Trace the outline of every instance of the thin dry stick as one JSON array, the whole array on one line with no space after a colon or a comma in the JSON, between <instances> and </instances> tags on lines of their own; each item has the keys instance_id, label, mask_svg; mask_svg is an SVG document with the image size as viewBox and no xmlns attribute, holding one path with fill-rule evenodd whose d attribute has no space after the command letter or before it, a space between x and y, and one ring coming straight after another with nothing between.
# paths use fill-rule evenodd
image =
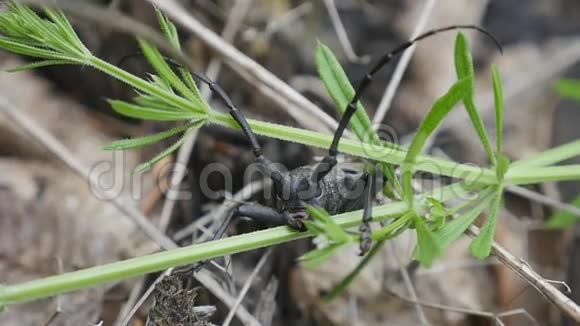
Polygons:
<instances>
[{"instance_id":1,"label":"thin dry stick","mask_svg":"<svg viewBox=\"0 0 580 326\"><path fill-rule=\"evenodd\" d=\"M90 178L89 174L90 170L82 163L59 141L53 136L17 109L4 98L0 96L0 111L5 113L8 117L18 125L34 139L44 146L76 173L88 182ZM160 232L139 210L132 206L122 203L120 199L116 197L108 201L121 211L124 215L128 217L137 225L153 240L164 249L168 250L178 248L178 246L169 238ZM233 304L234 299L220 288L219 284L208 275L201 274L197 274L196 277L208 290L221 299L226 305L231 306L228 302ZM241 315L247 314L251 316L245 309L238 309ZM93 190L104 195L104 192L98 187ZM246 319L247 315L240 318Z\"/></svg>"},{"instance_id":2,"label":"thin dry stick","mask_svg":"<svg viewBox=\"0 0 580 326\"><path fill-rule=\"evenodd\" d=\"M232 9L222 33L222 37L227 41L233 41L235 35L239 29L250 7L252 0L238 0ZM191 155L197 134L197 129L186 140L179 150L175 164L176 169L171 178L170 186L176 186L180 184L184 176L187 171L185 167ZM173 210L175 206L175 200L172 196L168 196L164 203L159 224L161 231L165 233L169 224ZM206 71L206 75L212 80L216 79L221 69L221 61L217 59L212 59ZM202 96L206 99L210 97L211 92L208 86L204 84L201 90Z\"/></svg>"},{"instance_id":3,"label":"thin dry stick","mask_svg":"<svg viewBox=\"0 0 580 326\"><path fill-rule=\"evenodd\" d=\"M230 322L232 321L236 311L239 306L249 290L251 285L258 274L267 261L273 249L269 248L263 255L246 281L239 294L234 305L230 310L223 323L222 326L229 326Z\"/></svg>"},{"instance_id":4,"label":"thin dry stick","mask_svg":"<svg viewBox=\"0 0 580 326\"><path fill-rule=\"evenodd\" d=\"M140 301L141 293L145 286L145 281L144 277L141 277L137 284L132 287L131 291L127 300L123 305L119 312L115 321L113 325L120 326L125 326L131 321L132 317L137 311L142 304ZM158 282L158 278L152 283L157 284ZM136 304L140 302L139 306Z\"/></svg>"},{"instance_id":5,"label":"thin dry stick","mask_svg":"<svg viewBox=\"0 0 580 326\"><path fill-rule=\"evenodd\" d=\"M295 7L282 15L268 22L267 26L261 34L264 39L268 40L276 33L284 28L289 26L297 20L303 16L309 13L312 9L312 2L305 2Z\"/></svg>"},{"instance_id":6,"label":"thin dry stick","mask_svg":"<svg viewBox=\"0 0 580 326\"><path fill-rule=\"evenodd\" d=\"M204 26L173 0L145 0L156 6L178 23L189 30L216 52L222 56L231 68L252 84L256 86L258 90L285 109L290 106L302 113L298 114L291 110L287 110L294 118L306 127L310 129L325 132L330 132L336 129L338 123L331 117L299 93L266 69L224 40L212 31Z\"/></svg>"},{"instance_id":7,"label":"thin dry stick","mask_svg":"<svg viewBox=\"0 0 580 326\"><path fill-rule=\"evenodd\" d=\"M505 186L506 191L537 202L560 210L568 212L577 216L580 216L580 208L573 205L562 202L545 195L528 189L521 186Z\"/></svg>"},{"instance_id":8,"label":"thin dry stick","mask_svg":"<svg viewBox=\"0 0 580 326\"><path fill-rule=\"evenodd\" d=\"M503 263L509 268L529 283L559 308L563 312L575 321L580 322L580 307L569 298L556 288L548 281L533 270L528 263L516 257L503 247L495 242L494 241L492 248L492 253ZM469 236L475 238L479 233L479 228L473 225L472 224L466 232Z\"/></svg>"},{"instance_id":9,"label":"thin dry stick","mask_svg":"<svg viewBox=\"0 0 580 326\"><path fill-rule=\"evenodd\" d=\"M354 50L352 46L347 33L341 19L334 0L323 0L324 3L330 18L331 22L339 40L347 59L351 62L362 64L367 64L370 60L370 56L366 55L362 56L357 55Z\"/></svg>"},{"instance_id":10,"label":"thin dry stick","mask_svg":"<svg viewBox=\"0 0 580 326\"><path fill-rule=\"evenodd\" d=\"M398 255L393 255L395 258L399 267L399 271L400 273L406 288L409 293L410 297L415 300L417 299L417 294L415 288L413 284L410 276L405 266L406 265ZM424 311L423 310L421 305L417 304L416 303L415 308L418 318L422 325L428 325L430 324L427 319ZM396 247L392 241L387 241L388 247L391 253L396 253ZM418 190L419 190L420 186L417 186Z\"/></svg>"},{"instance_id":11,"label":"thin dry stick","mask_svg":"<svg viewBox=\"0 0 580 326\"><path fill-rule=\"evenodd\" d=\"M9 118L19 126L35 140L44 146L77 174L88 182L90 179L90 169L75 157L63 144L47 131L16 108L5 98L0 97L0 110ZM139 210L132 206L122 202L120 198L114 197L108 201L134 222L143 232L163 249L173 249L177 247L173 241L158 230ZM104 198L107 198L105 191L100 188L98 184L95 184L93 190Z\"/></svg>"},{"instance_id":12,"label":"thin dry stick","mask_svg":"<svg viewBox=\"0 0 580 326\"><path fill-rule=\"evenodd\" d=\"M409 293L410 298L417 301L417 294L414 286L411 280L409 273L405 267L400 267L400 273L402 277L406 287ZM415 304L415 309L421 325L430 325L430 324L421 305L419 304Z\"/></svg>"},{"instance_id":13,"label":"thin dry stick","mask_svg":"<svg viewBox=\"0 0 580 326\"><path fill-rule=\"evenodd\" d=\"M538 325L537 320L532 316L524 309L520 309L522 308L507 311L495 314L495 313L483 311L475 310L467 308L458 307L423 301L415 299L405 297L389 289L386 289L387 293L403 301L407 302L411 304L420 305L426 308L448 311L489 318L494 320L498 325L504 325L500 318L519 314L523 315L531 321L534 325Z\"/></svg>"},{"instance_id":14,"label":"thin dry stick","mask_svg":"<svg viewBox=\"0 0 580 326\"><path fill-rule=\"evenodd\" d=\"M375 129L378 129L382 122L392 103L392 101L413 54L416 48L416 44L414 44L405 51L398 63L391 79L380 102L372 121ZM411 39L419 35L425 28L431 15L435 2L435 0L427 0L416 26L412 34Z\"/></svg>"}]
</instances>

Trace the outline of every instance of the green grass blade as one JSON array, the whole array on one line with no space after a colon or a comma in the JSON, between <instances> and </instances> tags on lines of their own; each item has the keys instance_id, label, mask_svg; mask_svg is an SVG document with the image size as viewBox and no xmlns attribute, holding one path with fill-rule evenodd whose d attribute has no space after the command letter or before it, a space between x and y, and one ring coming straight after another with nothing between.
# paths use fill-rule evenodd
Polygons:
<instances>
[{"instance_id":1,"label":"green grass blade","mask_svg":"<svg viewBox=\"0 0 580 326\"><path fill-rule=\"evenodd\" d=\"M556 83L555 88L556 92L560 95L567 98L575 100L580 101L580 80L568 79L562 79Z\"/></svg>"},{"instance_id":2,"label":"green grass blade","mask_svg":"<svg viewBox=\"0 0 580 326\"><path fill-rule=\"evenodd\" d=\"M127 139L115 141L105 145L101 148L104 150L123 150L144 147L158 142L165 139L183 132L191 128L196 128L200 127L204 122L200 120L186 125L177 127L158 133L142 137L135 138L131 139Z\"/></svg>"},{"instance_id":3,"label":"green grass blade","mask_svg":"<svg viewBox=\"0 0 580 326\"><path fill-rule=\"evenodd\" d=\"M58 29L58 34L62 36L67 42L72 47L80 54L91 55L90 51L85 47L76 34L73 28L62 11L50 9L51 8L44 8L45 14L49 17L51 21L57 25Z\"/></svg>"},{"instance_id":4,"label":"green grass blade","mask_svg":"<svg viewBox=\"0 0 580 326\"><path fill-rule=\"evenodd\" d=\"M62 65L79 64L76 62L64 60L42 60L44 61L32 62L34 63L25 64L12 68L6 70L6 72L16 72L34 69L53 65Z\"/></svg>"},{"instance_id":5,"label":"green grass blade","mask_svg":"<svg viewBox=\"0 0 580 326\"><path fill-rule=\"evenodd\" d=\"M341 112L343 113L355 93L355 91L342 67L330 49L325 45L319 42L316 51L315 60L318 73L328 92ZM361 141L370 136L366 134L373 130L371 122L363 106L357 102L357 109L355 115L351 119L350 126ZM370 134L372 141L378 140L378 136Z\"/></svg>"},{"instance_id":6,"label":"green grass blade","mask_svg":"<svg viewBox=\"0 0 580 326\"><path fill-rule=\"evenodd\" d=\"M176 50L180 51L181 47L179 37L175 25L155 6L155 11L158 21L160 28L162 32L169 42Z\"/></svg>"},{"instance_id":7,"label":"green grass blade","mask_svg":"<svg viewBox=\"0 0 580 326\"><path fill-rule=\"evenodd\" d=\"M315 55L317 71L329 94L334 101L341 113L343 113L355 93L355 91L342 67L330 49L325 45L319 42ZM374 130L371 122L365 109L360 102L357 105L357 109L350 121L350 126L353 131L360 141L372 144L374 146L400 149L400 146L382 141ZM399 181L396 177L393 166L388 164L382 164L381 168L390 183L399 194L403 191Z\"/></svg>"},{"instance_id":8,"label":"green grass blade","mask_svg":"<svg viewBox=\"0 0 580 326\"><path fill-rule=\"evenodd\" d=\"M423 218L419 216L415 216L414 221L417 237L417 246L415 247L414 256L423 266L428 267L432 265L433 261L441 256L443 252L442 247L434 233L428 228Z\"/></svg>"},{"instance_id":9,"label":"green grass blade","mask_svg":"<svg viewBox=\"0 0 580 326\"><path fill-rule=\"evenodd\" d=\"M580 140L576 140L553 148L534 155L532 157L521 160L515 162L510 166L513 168L529 168L546 166L555 164L557 163L574 157L580 155Z\"/></svg>"},{"instance_id":10,"label":"green grass blade","mask_svg":"<svg viewBox=\"0 0 580 326\"><path fill-rule=\"evenodd\" d=\"M503 181L507 184L516 184L520 185L556 181L565 181L580 180L580 165L573 164L571 165L564 165L545 167L518 168L518 169L511 168L506 174Z\"/></svg>"},{"instance_id":11,"label":"green grass blade","mask_svg":"<svg viewBox=\"0 0 580 326\"><path fill-rule=\"evenodd\" d=\"M196 107L201 109L206 110L206 104L201 102L199 95L197 95L189 88L183 82L175 73L167 63L157 48L156 48L148 42L142 39L139 39L139 43L144 55L155 70L163 80L167 82L180 93L189 100L194 103Z\"/></svg>"},{"instance_id":12,"label":"green grass blade","mask_svg":"<svg viewBox=\"0 0 580 326\"><path fill-rule=\"evenodd\" d=\"M496 153L502 153L503 127L503 112L504 108L503 103L503 90L501 78L499 71L496 65L492 65L492 76L494 97L495 105L496 127Z\"/></svg>"},{"instance_id":13,"label":"green grass blade","mask_svg":"<svg viewBox=\"0 0 580 326\"><path fill-rule=\"evenodd\" d=\"M484 209L488 207L489 203L492 198L490 191L485 191L480 194L475 201L476 205L458 217L449 222L440 230L436 232L435 236L443 251L445 251L449 245L456 241L478 217Z\"/></svg>"},{"instance_id":14,"label":"green grass blade","mask_svg":"<svg viewBox=\"0 0 580 326\"><path fill-rule=\"evenodd\" d=\"M137 166L134 171L135 174L139 174L151 169L153 165L161 160L171 154L179 148L191 133L194 129L190 129L178 140L172 145L165 149L148 161Z\"/></svg>"},{"instance_id":15,"label":"green grass blade","mask_svg":"<svg viewBox=\"0 0 580 326\"><path fill-rule=\"evenodd\" d=\"M407 213L397 218L391 223L385 226L377 231L373 232L372 239L378 241L386 240L391 238L393 234L397 233L399 230L403 229L404 226L411 221L414 215L414 211L408 211Z\"/></svg>"},{"instance_id":16,"label":"green grass blade","mask_svg":"<svg viewBox=\"0 0 580 326\"><path fill-rule=\"evenodd\" d=\"M401 173L403 180L404 197L407 202L412 207L413 198L412 181L412 176L417 158L421 151L426 141L435 129L459 101L468 93L471 86L471 81L472 77L467 77L454 83L447 93L435 101L431 109L419 127L415 136L412 141L405 158L401 166Z\"/></svg>"},{"instance_id":17,"label":"green grass blade","mask_svg":"<svg viewBox=\"0 0 580 326\"><path fill-rule=\"evenodd\" d=\"M502 200L503 191L502 187L498 187L494 196L492 202L490 210L489 215L486 220L478 235L472 242L470 245L471 254L475 257L479 259L485 259L490 255L495 233L497 221L497 217Z\"/></svg>"},{"instance_id":18,"label":"green grass blade","mask_svg":"<svg viewBox=\"0 0 580 326\"><path fill-rule=\"evenodd\" d=\"M560 210L550 217L546 223L546 227L553 229L561 229L565 228L570 225L580 222L580 215L577 215L564 210ZM571 204L576 207L580 208L580 196L577 196Z\"/></svg>"},{"instance_id":19,"label":"green grass blade","mask_svg":"<svg viewBox=\"0 0 580 326\"><path fill-rule=\"evenodd\" d=\"M345 232L330 216L324 209L318 207L310 206L306 206L307 210L311 217L312 217L319 222L324 230L324 235L328 237L329 240L335 243L343 243L352 242L352 237Z\"/></svg>"},{"instance_id":20,"label":"green grass blade","mask_svg":"<svg viewBox=\"0 0 580 326\"><path fill-rule=\"evenodd\" d=\"M329 302L333 300L349 286L356 277L368 264L376 254L380 252L380 250L383 246L386 240L381 240L374 243L370 250L362 259L353 270L334 287L326 294L324 295L323 299L325 302Z\"/></svg>"},{"instance_id":21,"label":"green grass blade","mask_svg":"<svg viewBox=\"0 0 580 326\"><path fill-rule=\"evenodd\" d=\"M500 153L497 156L496 175L499 182L503 182L504 177L508 171L510 166L510 161L506 154Z\"/></svg>"},{"instance_id":22,"label":"green grass blade","mask_svg":"<svg viewBox=\"0 0 580 326\"><path fill-rule=\"evenodd\" d=\"M209 112L212 110L211 108L205 99L202 95L191 73L192 72L190 72L183 68L179 68L180 73L183 81L191 90L194 95L198 100L198 104L202 104L202 109L204 109L204 112Z\"/></svg>"},{"instance_id":23,"label":"green grass blade","mask_svg":"<svg viewBox=\"0 0 580 326\"><path fill-rule=\"evenodd\" d=\"M12 39L5 37L0 37L0 48L23 55L40 58L47 59L58 59L65 58L65 56L55 51L47 49L40 48ZM73 60L73 58L70 59Z\"/></svg>"},{"instance_id":24,"label":"green grass blade","mask_svg":"<svg viewBox=\"0 0 580 326\"><path fill-rule=\"evenodd\" d=\"M305 266L312 269L318 267L327 260L334 255L350 243L339 243L337 244L331 244L319 249L312 250L308 252L299 258L300 261L303 261Z\"/></svg>"},{"instance_id":25,"label":"green grass blade","mask_svg":"<svg viewBox=\"0 0 580 326\"><path fill-rule=\"evenodd\" d=\"M495 156L491 147L488 135L478 110L475 104L474 95L474 71L472 58L468 43L465 37L462 33L458 33L455 45L455 63L457 76L459 80L467 78L471 81L469 87L468 91L463 99L463 102L468 114L489 158L493 165L495 165Z\"/></svg>"},{"instance_id":26,"label":"green grass blade","mask_svg":"<svg viewBox=\"0 0 580 326\"><path fill-rule=\"evenodd\" d=\"M199 118L199 115L194 113L180 112L169 110L161 110L132 104L127 102L116 100L109 100L110 105L112 106L113 110L120 114L128 117L146 120L163 121L168 121L189 120Z\"/></svg>"},{"instance_id":27,"label":"green grass blade","mask_svg":"<svg viewBox=\"0 0 580 326\"><path fill-rule=\"evenodd\" d=\"M60 32L56 24L40 17L34 11L28 7L20 5L17 5L17 11L19 14L29 27L37 35L42 35L45 42L45 46L49 47L61 53L73 56L83 57L85 53L79 53L78 49L67 41L67 36Z\"/></svg>"}]
</instances>

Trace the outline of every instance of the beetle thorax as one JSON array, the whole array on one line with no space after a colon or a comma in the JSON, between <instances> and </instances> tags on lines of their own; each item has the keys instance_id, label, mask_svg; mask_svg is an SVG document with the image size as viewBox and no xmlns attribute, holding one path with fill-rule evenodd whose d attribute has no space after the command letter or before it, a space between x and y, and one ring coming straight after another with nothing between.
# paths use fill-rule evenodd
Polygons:
<instances>
[{"instance_id":1,"label":"beetle thorax","mask_svg":"<svg viewBox=\"0 0 580 326\"><path fill-rule=\"evenodd\" d=\"M312 181L312 175L315 169L310 166L305 166L291 171L287 174L284 189L277 189L277 207L279 211L287 211L292 213L305 211L305 205L311 205L324 208L331 214L341 213L361 208L360 200L364 186L361 181L360 177L360 173L345 173L341 168L336 168L325 176L318 184Z\"/></svg>"}]
</instances>

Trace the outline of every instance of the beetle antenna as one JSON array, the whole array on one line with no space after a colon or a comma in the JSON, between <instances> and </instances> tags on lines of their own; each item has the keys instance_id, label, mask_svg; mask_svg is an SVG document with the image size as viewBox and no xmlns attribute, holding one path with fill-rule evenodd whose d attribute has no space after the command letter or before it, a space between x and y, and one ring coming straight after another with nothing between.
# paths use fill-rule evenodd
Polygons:
<instances>
[{"instance_id":1,"label":"beetle antenna","mask_svg":"<svg viewBox=\"0 0 580 326\"><path fill-rule=\"evenodd\" d=\"M356 111L357 103L362 95L366 91L374 76L385 66L390 62L392 58L400 54L417 42L421 40L442 32L460 29L470 29L475 30L489 37L499 49L500 53L503 53L502 46L492 33L476 25L452 25L428 31L400 45L393 50L382 56L377 61L369 70L358 84L354 95L346 108L335 133L327 155L316 168L311 181L317 183L327 174L328 174L337 163L336 157L338 153L338 144L350 120Z\"/></svg>"}]
</instances>

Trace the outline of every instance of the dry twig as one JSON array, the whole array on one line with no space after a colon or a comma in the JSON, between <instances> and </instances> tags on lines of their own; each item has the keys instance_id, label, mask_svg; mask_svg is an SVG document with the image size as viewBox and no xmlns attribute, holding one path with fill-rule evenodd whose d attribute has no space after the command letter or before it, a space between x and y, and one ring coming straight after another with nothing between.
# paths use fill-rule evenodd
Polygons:
<instances>
[{"instance_id":1,"label":"dry twig","mask_svg":"<svg viewBox=\"0 0 580 326\"><path fill-rule=\"evenodd\" d=\"M337 122L314 104L263 67L204 26L173 0L145 0L156 6L175 21L193 33L217 53L223 57L226 63L234 70L266 96L278 104L292 115L294 119L309 129L325 132L330 132L336 129Z\"/></svg>"}]
</instances>

